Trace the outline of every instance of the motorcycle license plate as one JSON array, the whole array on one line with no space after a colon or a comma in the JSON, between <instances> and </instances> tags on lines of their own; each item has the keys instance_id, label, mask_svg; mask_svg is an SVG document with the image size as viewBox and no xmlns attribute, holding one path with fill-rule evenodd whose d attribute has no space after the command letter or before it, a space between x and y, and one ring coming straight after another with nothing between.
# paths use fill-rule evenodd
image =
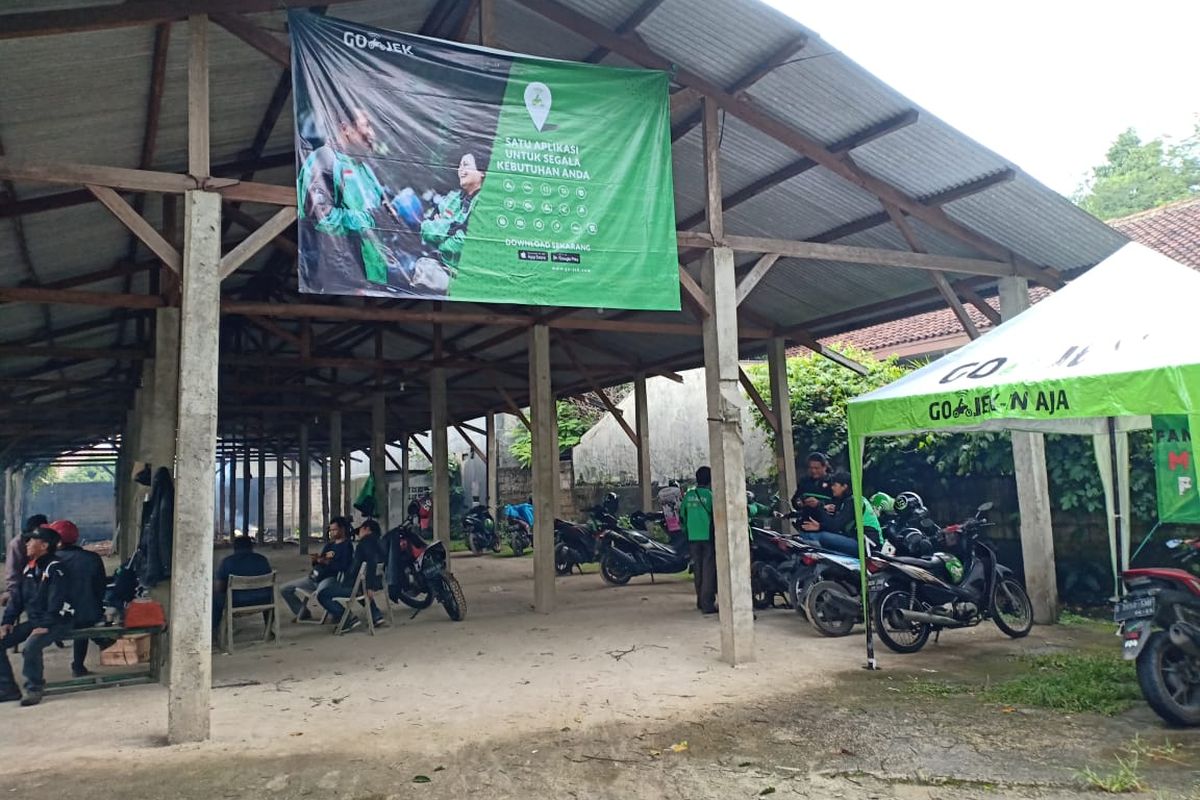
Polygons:
<instances>
[{"instance_id":1,"label":"motorcycle license plate","mask_svg":"<svg viewBox=\"0 0 1200 800\"><path fill-rule=\"evenodd\" d=\"M1156 601L1154 595L1129 598L1117 603L1114 608L1114 621L1119 622L1134 619L1148 619L1154 617L1156 609Z\"/></svg>"}]
</instances>

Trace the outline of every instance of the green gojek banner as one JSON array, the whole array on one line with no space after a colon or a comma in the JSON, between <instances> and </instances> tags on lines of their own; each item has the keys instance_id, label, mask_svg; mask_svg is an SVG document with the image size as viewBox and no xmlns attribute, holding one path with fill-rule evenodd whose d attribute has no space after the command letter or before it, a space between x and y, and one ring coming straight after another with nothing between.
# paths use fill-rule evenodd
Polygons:
<instances>
[{"instance_id":1,"label":"green gojek banner","mask_svg":"<svg viewBox=\"0 0 1200 800\"><path fill-rule=\"evenodd\" d=\"M495 303L676 311L680 306L671 163L667 73L603 67L534 58L377 29L302 12L289 13L295 102L299 232L299 283L302 292Z\"/></svg>"},{"instance_id":2,"label":"green gojek banner","mask_svg":"<svg viewBox=\"0 0 1200 800\"><path fill-rule=\"evenodd\" d=\"M1152 419L1159 519L1163 522L1176 523L1200 523L1200 486L1197 481L1197 468L1188 417L1183 415L1161 415Z\"/></svg>"}]
</instances>

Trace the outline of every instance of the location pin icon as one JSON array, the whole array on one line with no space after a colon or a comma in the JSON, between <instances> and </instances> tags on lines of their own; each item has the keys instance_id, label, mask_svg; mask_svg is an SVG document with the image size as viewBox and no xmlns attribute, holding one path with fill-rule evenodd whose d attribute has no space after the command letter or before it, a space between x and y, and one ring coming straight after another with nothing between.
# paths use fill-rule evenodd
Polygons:
<instances>
[{"instance_id":1,"label":"location pin icon","mask_svg":"<svg viewBox=\"0 0 1200 800\"><path fill-rule=\"evenodd\" d=\"M527 110L536 128L540 132L543 128L551 108L552 96L550 88L542 82L532 82L525 88L524 97Z\"/></svg>"}]
</instances>

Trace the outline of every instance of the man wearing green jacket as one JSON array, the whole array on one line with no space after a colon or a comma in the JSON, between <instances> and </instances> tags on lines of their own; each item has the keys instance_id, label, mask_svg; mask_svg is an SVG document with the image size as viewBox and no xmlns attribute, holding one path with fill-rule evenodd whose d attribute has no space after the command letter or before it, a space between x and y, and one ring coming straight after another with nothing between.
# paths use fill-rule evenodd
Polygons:
<instances>
[{"instance_id":1,"label":"man wearing green jacket","mask_svg":"<svg viewBox=\"0 0 1200 800\"><path fill-rule=\"evenodd\" d=\"M370 120L362 109L354 109L336 123L332 140L312 152L301 167L298 178L299 216L303 234L310 230L317 234L316 240L301 249L301 281L306 291L343 294L387 286L389 254L379 235L378 221L390 225L389 217L398 221L395 210L388 201L390 194L361 155L380 152L383 147Z\"/></svg>"},{"instance_id":2,"label":"man wearing green jacket","mask_svg":"<svg viewBox=\"0 0 1200 800\"><path fill-rule=\"evenodd\" d=\"M697 607L703 614L717 613L716 601L717 579L713 515L713 496L711 488L711 469L707 466L702 466L695 472L696 485L685 493L681 502L680 517L689 542Z\"/></svg>"}]
</instances>

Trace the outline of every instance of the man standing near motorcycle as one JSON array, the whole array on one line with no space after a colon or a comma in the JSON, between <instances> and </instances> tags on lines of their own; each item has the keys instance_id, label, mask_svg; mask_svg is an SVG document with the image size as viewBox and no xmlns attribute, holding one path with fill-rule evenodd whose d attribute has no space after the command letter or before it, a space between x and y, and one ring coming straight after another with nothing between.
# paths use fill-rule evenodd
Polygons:
<instances>
[{"instance_id":1,"label":"man standing near motorcycle","mask_svg":"<svg viewBox=\"0 0 1200 800\"><path fill-rule=\"evenodd\" d=\"M702 466L695 472L696 486L688 490L682 498L680 516L689 541L697 608L704 614L717 613L716 600L717 580L713 514L713 497L711 489L711 469L707 466Z\"/></svg>"}]
</instances>

